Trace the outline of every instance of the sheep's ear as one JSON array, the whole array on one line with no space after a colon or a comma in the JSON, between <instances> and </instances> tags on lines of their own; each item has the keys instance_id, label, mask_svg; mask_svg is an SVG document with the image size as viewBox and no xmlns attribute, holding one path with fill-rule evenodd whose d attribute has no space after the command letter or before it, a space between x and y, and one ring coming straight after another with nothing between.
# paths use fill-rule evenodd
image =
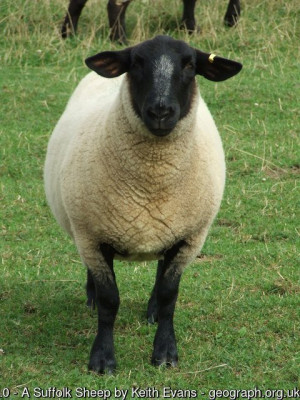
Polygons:
<instances>
[{"instance_id":1,"label":"sheep's ear","mask_svg":"<svg viewBox=\"0 0 300 400\"><path fill-rule=\"evenodd\" d=\"M207 79L213 81L223 81L239 73L242 68L242 64L238 62L227 59L217 56L213 54L206 53L196 50L196 73L203 76Z\"/></svg>"},{"instance_id":2,"label":"sheep's ear","mask_svg":"<svg viewBox=\"0 0 300 400\"><path fill-rule=\"evenodd\" d=\"M107 78L113 78L118 76L128 71L130 64L130 55L131 49L127 47L127 49L119 51L109 51L98 53L98 54L88 58L85 61L86 65L100 75Z\"/></svg>"}]
</instances>

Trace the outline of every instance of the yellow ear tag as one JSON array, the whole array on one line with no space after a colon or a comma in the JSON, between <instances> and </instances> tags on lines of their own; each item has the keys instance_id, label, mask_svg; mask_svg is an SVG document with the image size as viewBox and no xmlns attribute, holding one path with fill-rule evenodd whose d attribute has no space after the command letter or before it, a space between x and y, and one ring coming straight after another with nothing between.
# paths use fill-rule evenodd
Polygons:
<instances>
[{"instance_id":1,"label":"yellow ear tag","mask_svg":"<svg viewBox=\"0 0 300 400\"><path fill-rule=\"evenodd\" d=\"M216 55L212 53L212 55L211 53L208 59L209 62L212 63L214 62L214 57L215 59Z\"/></svg>"}]
</instances>

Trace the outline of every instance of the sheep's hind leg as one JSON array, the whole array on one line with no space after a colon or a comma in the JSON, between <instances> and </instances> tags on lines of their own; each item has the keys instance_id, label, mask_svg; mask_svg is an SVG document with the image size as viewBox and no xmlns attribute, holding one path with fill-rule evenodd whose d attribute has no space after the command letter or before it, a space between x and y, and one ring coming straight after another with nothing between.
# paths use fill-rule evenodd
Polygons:
<instances>
[{"instance_id":1,"label":"sheep's hind leg","mask_svg":"<svg viewBox=\"0 0 300 400\"><path fill-rule=\"evenodd\" d=\"M113 334L113 329L115 320L119 306L119 294L113 269L113 265L114 249L107 245L104 244L100 246L99 256L100 261L97 267L91 268L93 280L95 285L95 297L98 313L98 332L95 339L90 353L89 370L102 374L105 373L113 373L116 367L116 362L114 353ZM86 263L90 266L89 262Z\"/></svg>"},{"instance_id":2,"label":"sheep's hind leg","mask_svg":"<svg viewBox=\"0 0 300 400\"><path fill-rule=\"evenodd\" d=\"M91 272L88 268L87 270L87 282L86 286L87 298L87 306L94 310L95 309L96 299L96 292L94 280Z\"/></svg>"},{"instance_id":3,"label":"sheep's hind leg","mask_svg":"<svg viewBox=\"0 0 300 400\"><path fill-rule=\"evenodd\" d=\"M154 347L151 361L153 365L158 366L165 364L169 366L176 366L178 361L176 341L173 323L173 318L178 292L181 275L184 266L176 256L184 244L186 243L182 241L177 244L171 249L166 252L163 261L159 263L157 278L148 307L148 313L155 314L155 294L156 294L158 326L154 341Z\"/></svg>"},{"instance_id":4,"label":"sheep's hind leg","mask_svg":"<svg viewBox=\"0 0 300 400\"><path fill-rule=\"evenodd\" d=\"M147 320L149 324L153 324L158 321L157 301L157 288L158 282L161 276L164 266L164 262L163 260L159 260L156 275L155 284L152 290L150 298L148 302L147 313Z\"/></svg>"}]
</instances>

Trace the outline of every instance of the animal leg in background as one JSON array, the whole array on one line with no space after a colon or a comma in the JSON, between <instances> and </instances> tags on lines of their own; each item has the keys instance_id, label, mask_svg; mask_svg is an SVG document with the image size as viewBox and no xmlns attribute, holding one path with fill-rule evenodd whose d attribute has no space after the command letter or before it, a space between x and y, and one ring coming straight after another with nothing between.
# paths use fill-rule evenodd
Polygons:
<instances>
[{"instance_id":1,"label":"animal leg in background","mask_svg":"<svg viewBox=\"0 0 300 400\"><path fill-rule=\"evenodd\" d=\"M83 8L88 0L70 0L70 1L67 13L64 20L61 30L62 37L65 38L69 36L71 34L75 34L77 30L78 21Z\"/></svg>"},{"instance_id":2,"label":"animal leg in background","mask_svg":"<svg viewBox=\"0 0 300 400\"><path fill-rule=\"evenodd\" d=\"M122 44L126 44L126 31L125 16L127 7L132 0L108 0L107 8L110 30L110 39L113 41L117 41ZM62 38L65 38L71 34L75 34L77 30L78 21L83 8L88 0L70 0L67 13L64 20L61 31ZM196 30L196 24L194 12L195 8L196 0L183 0L183 13L181 25L181 28L185 28L190 34ZM224 24L230 27L236 25L240 15L240 0L229 0L229 1L224 19Z\"/></svg>"},{"instance_id":3,"label":"animal leg in background","mask_svg":"<svg viewBox=\"0 0 300 400\"><path fill-rule=\"evenodd\" d=\"M196 24L195 19L194 12L196 1L197 0L183 0L184 9L183 10L183 15L181 24L181 28L184 28L190 33L194 32L196 28Z\"/></svg>"},{"instance_id":4,"label":"animal leg in background","mask_svg":"<svg viewBox=\"0 0 300 400\"><path fill-rule=\"evenodd\" d=\"M224 22L228 27L232 27L236 25L238 20L239 19L241 10L240 9L240 0L229 0L229 1L226 13L224 18Z\"/></svg>"},{"instance_id":5,"label":"animal leg in background","mask_svg":"<svg viewBox=\"0 0 300 400\"><path fill-rule=\"evenodd\" d=\"M109 0L107 6L110 30L110 39L113 41L117 41L121 43L126 43L126 35L125 16L126 10L131 0Z\"/></svg>"}]
</instances>

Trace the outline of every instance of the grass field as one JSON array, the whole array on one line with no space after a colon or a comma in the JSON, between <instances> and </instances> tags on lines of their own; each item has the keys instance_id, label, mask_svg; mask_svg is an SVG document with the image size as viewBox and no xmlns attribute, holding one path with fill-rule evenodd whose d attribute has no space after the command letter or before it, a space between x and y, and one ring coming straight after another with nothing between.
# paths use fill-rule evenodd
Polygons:
<instances>
[{"instance_id":1,"label":"grass field","mask_svg":"<svg viewBox=\"0 0 300 400\"><path fill-rule=\"evenodd\" d=\"M78 37L63 41L59 38L59 30L66 8L67 0L0 0L0 168L1 182L0 339L0 397L20 398L25 388L33 394L34 388L65 387L71 388L75 399L75 387L110 390L113 399L115 388L129 390L127 399L132 398L131 389L137 387L158 389L162 398L164 386L179 390L196 390L198 399L213 398L213 389L292 389L300 385L300 346L299 173L300 169L299 126L300 71L299 30L300 5L298 0L254 0L242 3L242 17L236 29L226 29L222 22L226 1L198 1L196 13L201 32L190 37L178 30L181 12L181 1L156 0L134 1L127 10L129 44L133 44L159 33L166 33L189 41L193 46L242 62L245 67L236 78L217 84L199 79L202 94L215 118L223 140L227 162L227 185L221 209L199 258L184 272L175 317L180 363L177 369L156 369L149 364L155 327L146 325L144 313L155 274L155 264L117 263L116 272L121 298L121 304L115 327L115 341L118 369L115 376L98 376L87 372L88 355L96 332L96 314L85 307L85 273L73 243L60 229L51 215L44 196L42 174L47 141L75 85L87 72L83 59L101 50L115 48L108 40L108 26L105 1L90 0L80 19Z\"/></svg>"}]
</instances>

